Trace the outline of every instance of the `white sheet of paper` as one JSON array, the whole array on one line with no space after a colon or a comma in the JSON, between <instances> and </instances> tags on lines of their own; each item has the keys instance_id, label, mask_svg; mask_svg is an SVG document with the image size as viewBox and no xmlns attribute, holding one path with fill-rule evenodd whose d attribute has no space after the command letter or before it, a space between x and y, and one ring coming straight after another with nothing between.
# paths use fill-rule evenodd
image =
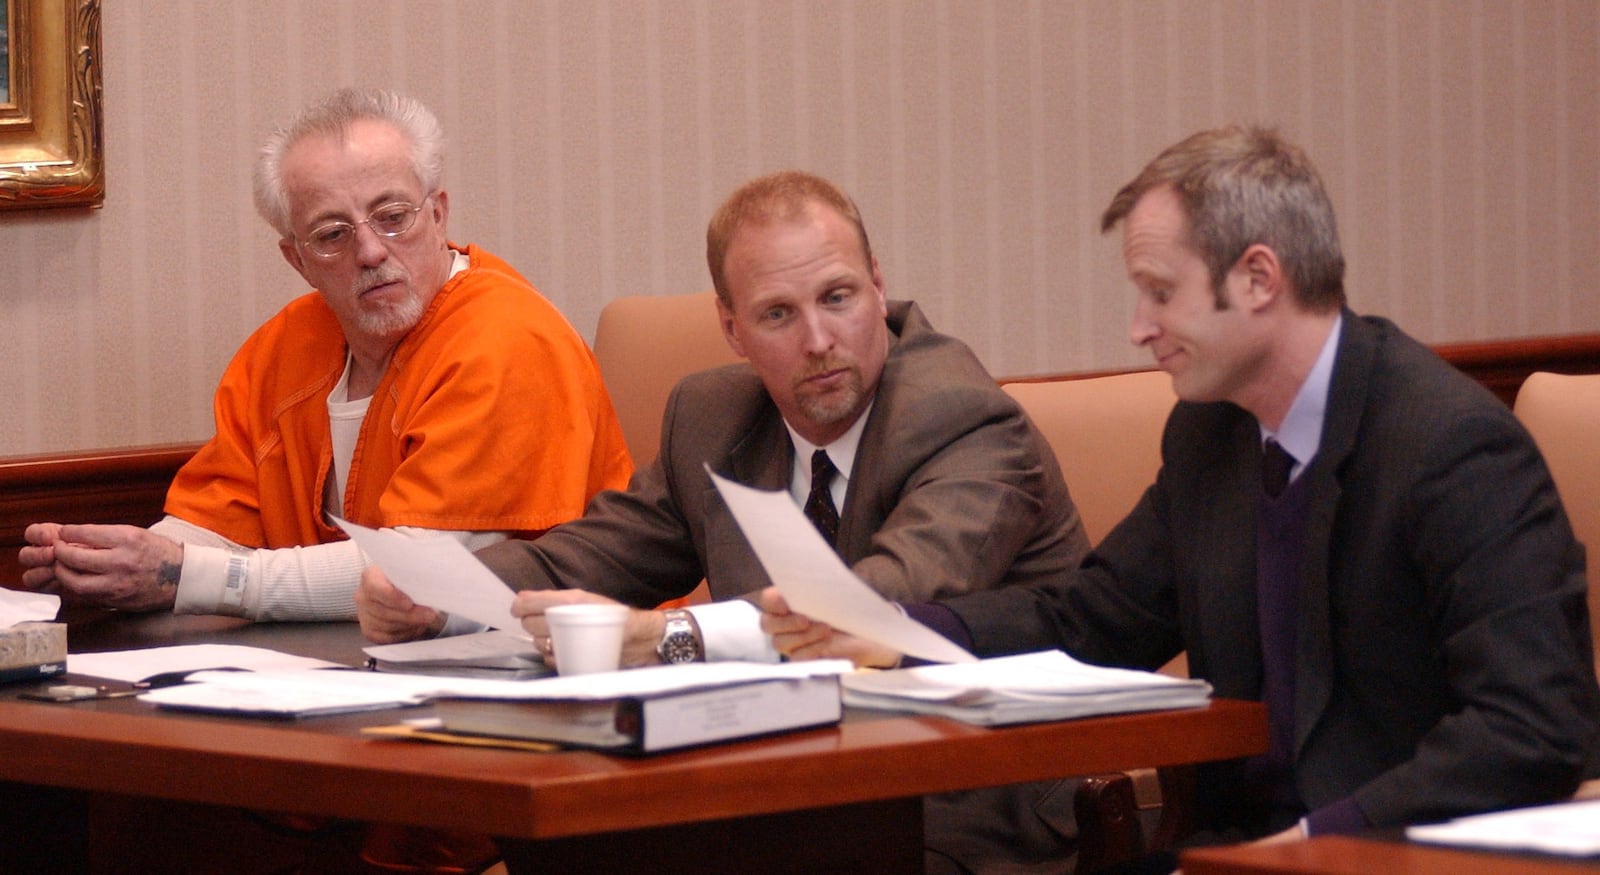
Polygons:
<instances>
[{"instance_id":1,"label":"white sheet of paper","mask_svg":"<svg viewBox=\"0 0 1600 875\"><path fill-rule=\"evenodd\" d=\"M356 542L369 559L381 569L393 584L417 603L489 626L521 633L521 623L509 612L515 595L513 591L458 541L446 535L412 537L393 530L372 529L335 517L335 522Z\"/></svg>"},{"instance_id":2,"label":"white sheet of paper","mask_svg":"<svg viewBox=\"0 0 1600 875\"><path fill-rule=\"evenodd\" d=\"M298 656L264 648L241 645L213 644L195 644L95 653L68 653L68 672L132 683L154 675L172 672L191 672L205 669L232 668L261 671L334 667L339 664L324 660Z\"/></svg>"},{"instance_id":3,"label":"white sheet of paper","mask_svg":"<svg viewBox=\"0 0 1600 875\"><path fill-rule=\"evenodd\" d=\"M724 478L706 468L767 573L792 609L853 635L928 661L950 663L975 661L974 655L904 614L855 575L821 537L787 493L760 491Z\"/></svg>"},{"instance_id":4,"label":"white sheet of paper","mask_svg":"<svg viewBox=\"0 0 1600 875\"><path fill-rule=\"evenodd\" d=\"M502 630L491 630L483 632L390 644L365 646L362 650L372 658L397 663L454 660L489 659L506 656L537 657L532 641L526 636Z\"/></svg>"},{"instance_id":5,"label":"white sheet of paper","mask_svg":"<svg viewBox=\"0 0 1600 875\"><path fill-rule=\"evenodd\" d=\"M168 707L250 715L289 717L306 715L343 713L415 705L422 702L405 675L387 675L363 671L296 671L242 672L202 672L191 675L188 683L156 689L139 696L140 701Z\"/></svg>"},{"instance_id":6,"label":"white sheet of paper","mask_svg":"<svg viewBox=\"0 0 1600 875\"><path fill-rule=\"evenodd\" d=\"M1442 824L1407 827L1406 836L1413 841L1508 850L1529 850L1574 856L1600 856L1600 800L1587 800L1497 812L1459 818Z\"/></svg>"},{"instance_id":7,"label":"white sheet of paper","mask_svg":"<svg viewBox=\"0 0 1600 875\"><path fill-rule=\"evenodd\" d=\"M48 622L54 620L59 610L60 598L55 594L16 590L0 587L0 628L6 628L21 622Z\"/></svg>"}]
</instances>

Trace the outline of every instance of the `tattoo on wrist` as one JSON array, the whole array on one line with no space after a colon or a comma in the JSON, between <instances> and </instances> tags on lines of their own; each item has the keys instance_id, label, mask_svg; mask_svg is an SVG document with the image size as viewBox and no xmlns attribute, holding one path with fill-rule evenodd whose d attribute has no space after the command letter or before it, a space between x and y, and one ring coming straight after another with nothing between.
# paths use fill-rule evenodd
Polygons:
<instances>
[{"instance_id":1,"label":"tattoo on wrist","mask_svg":"<svg viewBox=\"0 0 1600 875\"><path fill-rule=\"evenodd\" d=\"M163 588L174 588L178 585L182 567L180 563L161 562L157 570L157 584Z\"/></svg>"}]
</instances>

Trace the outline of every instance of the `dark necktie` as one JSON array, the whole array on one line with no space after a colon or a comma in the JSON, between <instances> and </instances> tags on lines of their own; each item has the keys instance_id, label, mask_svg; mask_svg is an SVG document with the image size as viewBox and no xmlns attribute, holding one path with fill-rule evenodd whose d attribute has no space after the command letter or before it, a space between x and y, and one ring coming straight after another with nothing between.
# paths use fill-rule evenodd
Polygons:
<instances>
[{"instance_id":1,"label":"dark necktie","mask_svg":"<svg viewBox=\"0 0 1600 875\"><path fill-rule=\"evenodd\" d=\"M839 523L839 516L832 498L830 487L837 470L824 450L819 449L814 452L812 459L812 483L810 493L804 506L804 512L830 546L836 546Z\"/></svg>"},{"instance_id":2,"label":"dark necktie","mask_svg":"<svg viewBox=\"0 0 1600 875\"><path fill-rule=\"evenodd\" d=\"M1268 496L1275 498L1281 495L1288 482L1294 462L1293 457L1274 439L1268 438L1265 444L1262 456L1262 486Z\"/></svg>"}]
</instances>

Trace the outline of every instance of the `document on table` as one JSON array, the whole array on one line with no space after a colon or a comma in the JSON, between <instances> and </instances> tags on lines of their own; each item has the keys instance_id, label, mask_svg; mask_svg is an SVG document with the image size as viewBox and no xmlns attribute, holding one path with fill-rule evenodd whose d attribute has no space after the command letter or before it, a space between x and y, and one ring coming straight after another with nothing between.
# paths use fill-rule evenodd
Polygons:
<instances>
[{"instance_id":1,"label":"document on table","mask_svg":"<svg viewBox=\"0 0 1600 875\"><path fill-rule=\"evenodd\" d=\"M67 671L71 673L132 683L158 675L174 675L202 670L223 668L259 671L337 667L338 663L288 654L265 648L240 645L214 644L193 644L96 653L69 653Z\"/></svg>"},{"instance_id":2,"label":"document on table","mask_svg":"<svg viewBox=\"0 0 1600 875\"><path fill-rule=\"evenodd\" d=\"M187 683L160 688L139 696L140 701L171 708L217 713L285 718L317 716L418 705L423 702L409 676L354 670L288 670L251 672L200 672L190 675Z\"/></svg>"},{"instance_id":3,"label":"document on table","mask_svg":"<svg viewBox=\"0 0 1600 875\"><path fill-rule=\"evenodd\" d=\"M380 671L411 671L454 668L462 669L511 670L528 672L551 673L529 637L505 630L492 629L481 632L383 645L373 645L362 648Z\"/></svg>"},{"instance_id":4,"label":"document on table","mask_svg":"<svg viewBox=\"0 0 1600 875\"><path fill-rule=\"evenodd\" d=\"M1571 856L1600 856L1600 800L1585 800L1462 817L1440 824L1408 827L1406 838L1421 842L1505 850L1524 850Z\"/></svg>"},{"instance_id":5,"label":"document on table","mask_svg":"<svg viewBox=\"0 0 1600 875\"><path fill-rule=\"evenodd\" d=\"M950 663L976 661L969 652L907 616L857 577L823 539L786 492L767 492L739 484L706 469L772 581L795 611L806 614L835 628L927 661Z\"/></svg>"},{"instance_id":6,"label":"document on table","mask_svg":"<svg viewBox=\"0 0 1600 875\"><path fill-rule=\"evenodd\" d=\"M973 663L922 666L882 672L860 672L844 677L844 702L850 706L936 714L980 725L995 725L1079 718L1089 716L1205 706L1213 689L1203 680L1176 678L1150 672L1095 666L1077 661L1059 650L984 659Z\"/></svg>"},{"instance_id":7,"label":"document on table","mask_svg":"<svg viewBox=\"0 0 1600 875\"><path fill-rule=\"evenodd\" d=\"M372 529L335 517L335 522L354 540L369 559L381 569L393 584L417 603L495 628L521 632L520 622L509 613L514 597L513 591L458 541L446 535L413 537L391 529Z\"/></svg>"}]
</instances>

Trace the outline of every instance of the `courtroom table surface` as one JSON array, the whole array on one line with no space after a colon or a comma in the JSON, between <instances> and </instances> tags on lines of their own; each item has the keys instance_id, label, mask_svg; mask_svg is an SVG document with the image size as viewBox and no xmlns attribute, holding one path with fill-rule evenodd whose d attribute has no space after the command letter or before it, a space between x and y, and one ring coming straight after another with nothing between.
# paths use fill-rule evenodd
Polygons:
<instances>
[{"instance_id":1,"label":"courtroom table surface","mask_svg":"<svg viewBox=\"0 0 1600 875\"><path fill-rule=\"evenodd\" d=\"M1396 836L1325 836L1302 842L1273 845L1240 845L1192 850L1182 853L1182 869L1185 875L1560 875L1600 872L1600 858L1572 858L1464 849L1408 842Z\"/></svg>"},{"instance_id":2,"label":"courtroom table surface","mask_svg":"<svg viewBox=\"0 0 1600 875\"><path fill-rule=\"evenodd\" d=\"M172 801L475 831L540 843L541 850L581 840L613 846L616 835L642 836L669 826L680 839L684 825L724 825L718 836L750 832L750 823L824 814L840 821L916 821L903 842L920 848L920 797L924 794L1093 773L1247 756L1266 749L1265 715L1260 704L1220 700L1204 708L987 729L940 718L851 711L842 725L641 758L578 751L543 754L373 739L359 729L430 713L426 707L287 721L168 712L132 698L53 704L18 701L16 686L0 689L0 781ZM165 644L216 642L254 645L356 665L362 661L360 631L352 624L253 624L221 617L109 615L78 617L68 627L72 652L130 649ZM841 828L824 819L805 830Z\"/></svg>"}]
</instances>

